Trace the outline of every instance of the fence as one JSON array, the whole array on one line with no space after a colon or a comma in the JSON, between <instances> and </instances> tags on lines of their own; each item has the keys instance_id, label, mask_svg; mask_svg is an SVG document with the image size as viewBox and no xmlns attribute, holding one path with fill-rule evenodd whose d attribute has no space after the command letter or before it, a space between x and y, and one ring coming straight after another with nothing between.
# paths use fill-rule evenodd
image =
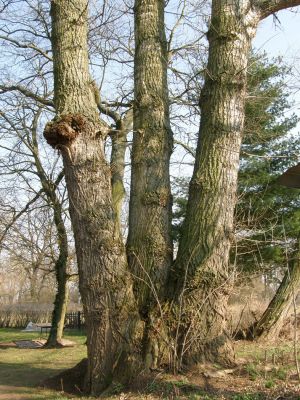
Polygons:
<instances>
[{"instance_id":1,"label":"fence","mask_svg":"<svg viewBox=\"0 0 300 400\"><path fill-rule=\"evenodd\" d=\"M83 313L80 311L76 312L67 313L65 319L65 327L69 328L73 328L80 329L84 327L85 322Z\"/></svg>"},{"instance_id":2,"label":"fence","mask_svg":"<svg viewBox=\"0 0 300 400\"><path fill-rule=\"evenodd\" d=\"M52 311L35 311L13 310L2 310L0 313L0 328L25 328L29 322L40 323L46 323L51 321L52 315ZM85 323L83 313L79 311L75 312L67 313L65 319L65 328L82 329Z\"/></svg>"}]
</instances>

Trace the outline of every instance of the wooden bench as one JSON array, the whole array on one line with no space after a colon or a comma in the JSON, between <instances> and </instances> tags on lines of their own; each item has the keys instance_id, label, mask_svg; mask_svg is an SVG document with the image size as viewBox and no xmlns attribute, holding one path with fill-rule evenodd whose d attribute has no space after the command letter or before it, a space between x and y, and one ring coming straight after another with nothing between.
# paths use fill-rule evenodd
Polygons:
<instances>
[{"instance_id":1,"label":"wooden bench","mask_svg":"<svg viewBox=\"0 0 300 400\"><path fill-rule=\"evenodd\" d=\"M41 335L43 334L43 330L45 333L48 333L52 326L50 323L39 323L41 324L36 324L36 325L40 330Z\"/></svg>"}]
</instances>

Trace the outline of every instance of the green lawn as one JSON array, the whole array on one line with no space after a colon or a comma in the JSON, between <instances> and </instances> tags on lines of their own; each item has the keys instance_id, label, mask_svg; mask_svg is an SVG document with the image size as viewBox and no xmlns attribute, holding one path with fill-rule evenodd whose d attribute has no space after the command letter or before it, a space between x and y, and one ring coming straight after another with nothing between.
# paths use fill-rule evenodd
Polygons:
<instances>
[{"instance_id":1,"label":"green lawn","mask_svg":"<svg viewBox=\"0 0 300 400\"><path fill-rule=\"evenodd\" d=\"M106 394L109 400L116 400L123 397L129 400L218 400L222 399L239 400L257 400L274 399L278 397L288 400L300 400L299 391L299 382L295 377L295 365L293 347L293 342L283 342L274 347L270 344L259 345L252 342L237 342L236 347L237 356L244 360L238 373L225 376L220 379L210 378L204 378L202 374L173 376L167 374L154 372L141 387L133 392L126 392L125 396L120 394L126 389L115 382ZM86 356L85 336L77 331L65 331L65 338L76 342L76 347L60 349L21 349L12 347L0 348L0 400L59 400L76 399L61 392L46 390L38 387L44 380L74 366ZM0 329L0 343L24 339L38 339L38 333L24 333L14 329ZM212 366L214 372L219 371L219 366ZM77 397L76 400L87 400L87 397Z\"/></svg>"},{"instance_id":2,"label":"green lawn","mask_svg":"<svg viewBox=\"0 0 300 400\"><path fill-rule=\"evenodd\" d=\"M81 333L77 331L65 331L65 338L76 342L76 346L62 349L22 349L10 347L8 348L0 348L0 399L37 399L46 400L63 399L67 398L56 393L43 390L37 390L36 388L41 382L49 377L54 376L66 369L71 368L86 356L85 336ZM14 329L0 329L0 343L25 339L35 339L39 337L39 333L27 333ZM17 397L16 394L22 394L22 397Z\"/></svg>"}]
</instances>

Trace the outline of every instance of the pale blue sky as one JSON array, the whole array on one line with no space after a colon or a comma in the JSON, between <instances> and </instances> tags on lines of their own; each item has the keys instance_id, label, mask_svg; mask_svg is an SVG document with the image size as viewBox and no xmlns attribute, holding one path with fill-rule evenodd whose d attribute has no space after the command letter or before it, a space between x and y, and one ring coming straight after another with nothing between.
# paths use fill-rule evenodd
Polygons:
<instances>
[{"instance_id":1,"label":"pale blue sky","mask_svg":"<svg viewBox=\"0 0 300 400\"><path fill-rule=\"evenodd\" d=\"M295 102L292 111L299 115L300 115L300 7L296 7L291 10L280 11L277 15L278 20L275 17L271 16L260 23L256 37L253 43L256 50L261 51L266 51L270 58L280 56L286 64L292 67L292 73L288 80L288 84L290 88L290 93L291 99ZM298 124L294 131L299 132L300 128L300 124Z\"/></svg>"},{"instance_id":2,"label":"pale blue sky","mask_svg":"<svg viewBox=\"0 0 300 400\"><path fill-rule=\"evenodd\" d=\"M257 35L254 41L255 47L258 48L264 49L271 54L292 57L296 56L299 60L300 54L300 43L299 39L300 35L300 7L296 7L291 11L285 10L277 13L278 20L272 16L261 22L258 29Z\"/></svg>"}]
</instances>

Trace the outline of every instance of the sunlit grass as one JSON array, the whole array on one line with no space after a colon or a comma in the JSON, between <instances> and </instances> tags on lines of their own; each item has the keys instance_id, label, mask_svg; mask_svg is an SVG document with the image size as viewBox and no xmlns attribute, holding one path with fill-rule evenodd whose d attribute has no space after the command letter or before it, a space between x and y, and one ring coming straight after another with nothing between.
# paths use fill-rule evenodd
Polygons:
<instances>
[{"instance_id":1,"label":"sunlit grass","mask_svg":"<svg viewBox=\"0 0 300 400\"><path fill-rule=\"evenodd\" d=\"M36 399L47 399L51 400L57 399L62 400L67 398L56 392L37 390L36 387L44 380L74 366L86 356L86 347L84 344L86 339L82 332L74 331L66 331L64 337L77 343L74 347L68 347L61 349L23 349L11 347L0 349L0 391L1 395L12 393L18 394L22 393L22 399ZM37 339L40 335L35 332L22 332L16 329L0 329L0 343L7 342L12 342L16 340L28 340Z\"/></svg>"},{"instance_id":2,"label":"sunlit grass","mask_svg":"<svg viewBox=\"0 0 300 400\"><path fill-rule=\"evenodd\" d=\"M280 393L281 388L289 384L289 380L295 369L295 363L293 357L293 342L285 342L274 344L261 344L250 342L238 342L236 346L237 356L244 359L243 366L243 374L241 376L222 378L221 387L223 394L209 391L203 386L203 382L185 375L178 375L177 380L173 375L152 373L149 381L145 381L140 388L128 393L123 386L115 382L106 395L108 400L119 400L124 390L126 399L135 400L218 400L222 399L239 400L264 400L271 397L262 392L275 390ZM16 399L21 400L68 400L73 399L82 400L95 399L88 397L78 397L67 395L61 391L51 391L41 387L42 382L48 378L54 376L67 369L71 368L86 357L86 348L85 344L86 338L80 331L65 331L65 338L75 342L76 346L60 349L23 349L12 347L0 348L0 400ZM16 329L0 329L0 343L18 340L38 339L40 333L22 332ZM244 383L247 387L247 393L242 390ZM300 400L300 397L296 396L287 398ZM218 371L218 366L212 366ZM266 371L265 366L271 367ZM294 390L290 384L289 389ZM213 378L210 384L214 384Z\"/></svg>"}]
</instances>

